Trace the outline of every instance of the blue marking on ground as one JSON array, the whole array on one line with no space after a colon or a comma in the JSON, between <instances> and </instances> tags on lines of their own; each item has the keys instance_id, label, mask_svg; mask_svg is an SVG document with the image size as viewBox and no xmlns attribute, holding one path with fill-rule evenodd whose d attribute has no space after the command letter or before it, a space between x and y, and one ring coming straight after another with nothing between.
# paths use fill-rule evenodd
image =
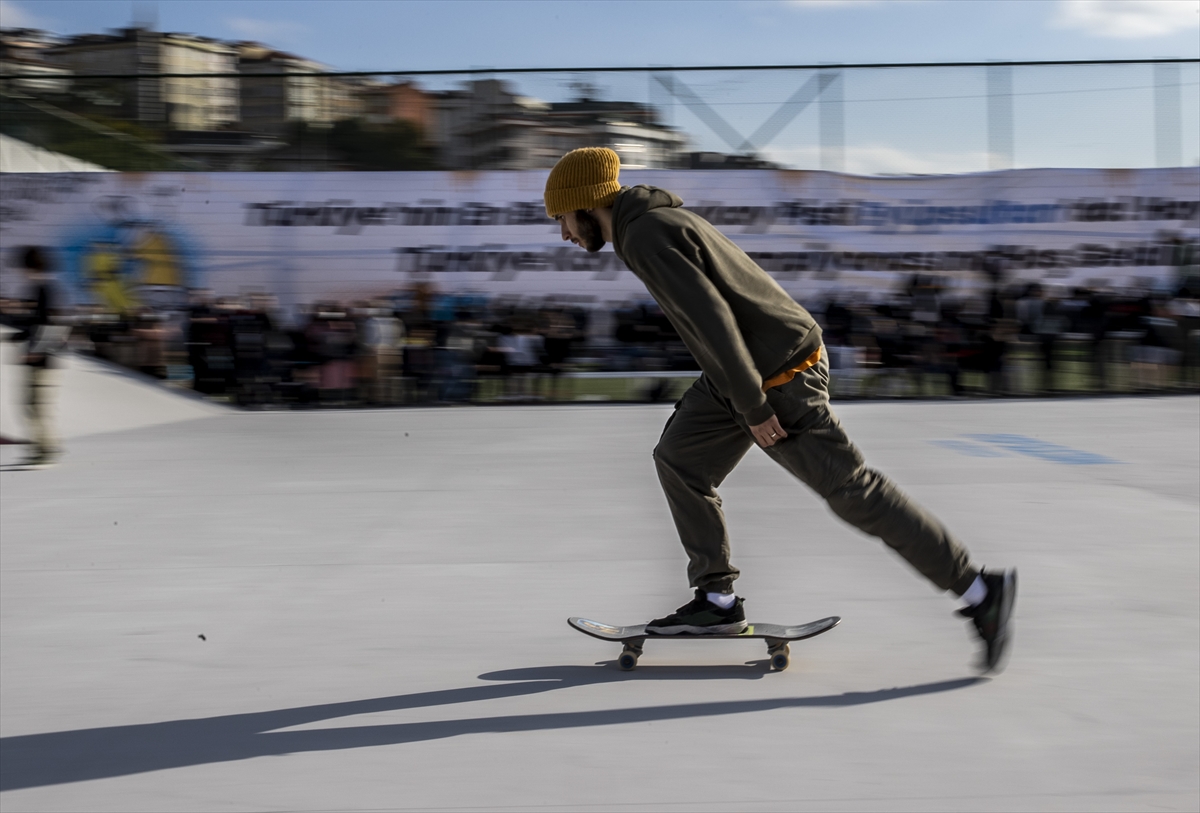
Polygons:
<instances>
[{"instance_id":1,"label":"blue marking on ground","mask_svg":"<svg viewBox=\"0 0 1200 813\"><path fill-rule=\"evenodd\" d=\"M1109 457L1075 449L1024 436L1011 434L972 434L965 436L981 442L991 444L1016 453L1049 461L1069 465L1094 465L1117 464L1122 462Z\"/></svg>"},{"instance_id":2,"label":"blue marking on ground","mask_svg":"<svg viewBox=\"0 0 1200 813\"><path fill-rule=\"evenodd\" d=\"M945 439L928 441L930 443L971 457L1005 457L1005 453L990 446L965 440Z\"/></svg>"}]
</instances>

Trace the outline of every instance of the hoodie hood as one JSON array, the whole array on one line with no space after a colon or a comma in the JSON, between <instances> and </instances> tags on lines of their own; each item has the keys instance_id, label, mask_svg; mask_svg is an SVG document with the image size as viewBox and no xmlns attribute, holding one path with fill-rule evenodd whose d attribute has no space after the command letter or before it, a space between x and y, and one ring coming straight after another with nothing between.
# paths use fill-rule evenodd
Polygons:
<instances>
[{"instance_id":1,"label":"hoodie hood","mask_svg":"<svg viewBox=\"0 0 1200 813\"><path fill-rule=\"evenodd\" d=\"M628 227L638 218L650 211L662 208L682 208L683 202L680 197L666 190L648 185L638 185L621 189L613 204L613 248L619 259L625 262L622 247Z\"/></svg>"}]
</instances>

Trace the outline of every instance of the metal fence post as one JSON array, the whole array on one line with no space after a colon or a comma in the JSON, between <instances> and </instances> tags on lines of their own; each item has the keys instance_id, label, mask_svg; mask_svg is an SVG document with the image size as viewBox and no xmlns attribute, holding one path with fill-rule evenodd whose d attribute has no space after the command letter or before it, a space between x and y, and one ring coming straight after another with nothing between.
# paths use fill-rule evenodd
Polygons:
<instances>
[{"instance_id":1,"label":"metal fence post","mask_svg":"<svg viewBox=\"0 0 1200 813\"><path fill-rule=\"evenodd\" d=\"M1154 65L1155 153L1157 167L1173 167L1182 165L1182 149L1181 88L1180 69L1178 64L1170 63L1159 63Z\"/></svg>"},{"instance_id":2,"label":"metal fence post","mask_svg":"<svg viewBox=\"0 0 1200 813\"><path fill-rule=\"evenodd\" d=\"M840 71L824 71L821 77L822 90L819 99L819 121L820 165L822 170L845 172L845 133L844 110L844 74Z\"/></svg>"},{"instance_id":3,"label":"metal fence post","mask_svg":"<svg viewBox=\"0 0 1200 813\"><path fill-rule=\"evenodd\" d=\"M1002 65L987 66L987 123L988 145L988 168L992 170L1012 169L1014 162L1014 131L1012 69L1010 65Z\"/></svg>"}]
</instances>

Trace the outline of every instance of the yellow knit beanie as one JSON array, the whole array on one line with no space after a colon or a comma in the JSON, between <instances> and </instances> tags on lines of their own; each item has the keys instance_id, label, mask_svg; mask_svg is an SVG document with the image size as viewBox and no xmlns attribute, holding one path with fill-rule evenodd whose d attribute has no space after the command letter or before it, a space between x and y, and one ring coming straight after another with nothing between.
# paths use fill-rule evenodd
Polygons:
<instances>
[{"instance_id":1,"label":"yellow knit beanie","mask_svg":"<svg viewBox=\"0 0 1200 813\"><path fill-rule=\"evenodd\" d=\"M618 154L611 149L587 147L570 151L562 157L551 171L546 183L544 198L547 215L553 217L571 211L604 207L611 205L619 190L618 176L620 165Z\"/></svg>"}]
</instances>

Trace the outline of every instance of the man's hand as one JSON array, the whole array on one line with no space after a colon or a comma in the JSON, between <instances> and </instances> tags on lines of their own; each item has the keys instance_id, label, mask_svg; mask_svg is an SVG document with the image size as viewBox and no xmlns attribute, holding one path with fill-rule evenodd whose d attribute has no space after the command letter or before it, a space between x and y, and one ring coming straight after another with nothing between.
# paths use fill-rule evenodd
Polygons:
<instances>
[{"instance_id":1,"label":"man's hand","mask_svg":"<svg viewBox=\"0 0 1200 813\"><path fill-rule=\"evenodd\" d=\"M768 448L788 436L787 432L783 429L778 420L777 416L772 415L766 422L749 427L755 440L763 448Z\"/></svg>"}]
</instances>

